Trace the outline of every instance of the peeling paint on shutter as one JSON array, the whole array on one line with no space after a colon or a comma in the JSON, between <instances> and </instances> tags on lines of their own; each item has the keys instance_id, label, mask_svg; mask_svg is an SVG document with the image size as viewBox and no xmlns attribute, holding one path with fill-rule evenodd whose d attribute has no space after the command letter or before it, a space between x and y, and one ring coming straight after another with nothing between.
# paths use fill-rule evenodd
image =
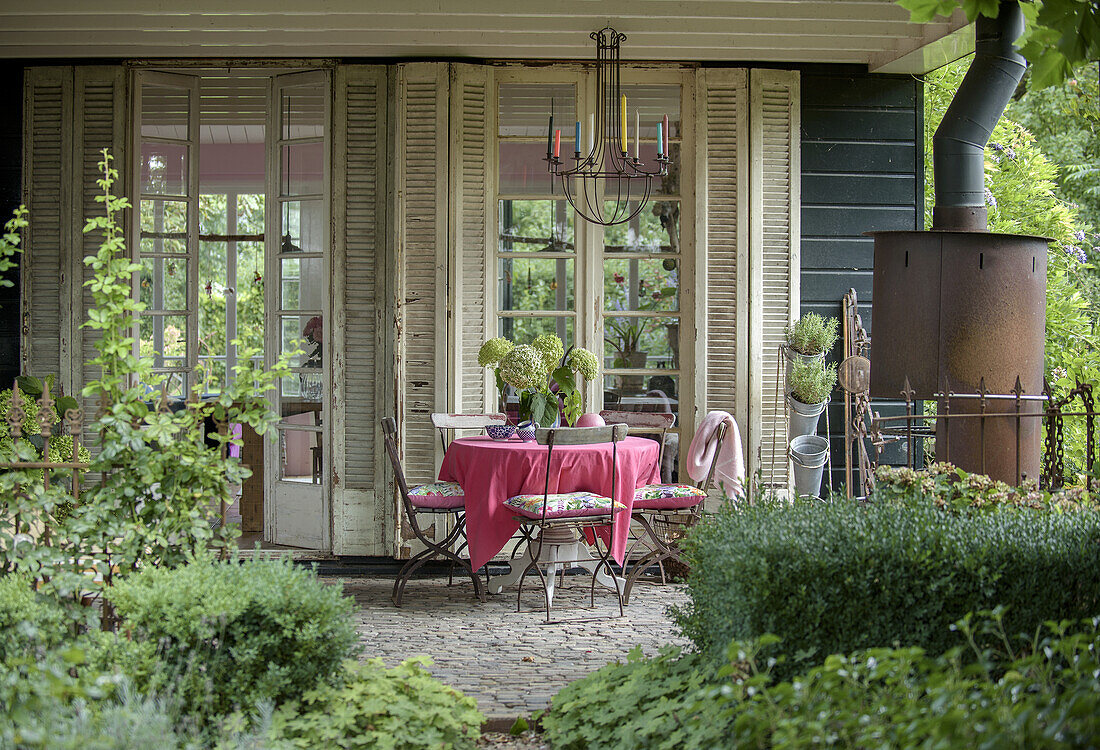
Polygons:
<instances>
[{"instance_id":1,"label":"peeling paint on shutter","mask_svg":"<svg viewBox=\"0 0 1100 750\"><path fill-rule=\"evenodd\" d=\"M42 67L27 69L25 76L23 186L23 202L29 210L30 226L25 235L22 280L23 332L21 346L21 372L35 376L60 375L62 384L70 385L62 367L69 360L71 331L66 324L71 315L68 291L70 287L72 178L72 67Z\"/></svg>"},{"instance_id":2,"label":"peeling paint on shutter","mask_svg":"<svg viewBox=\"0 0 1100 750\"><path fill-rule=\"evenodd\" d=\"M753 70L751 76L752 217L750 270L755 308L752 314L750 423L756 436L749 445L759 443L764 482L786 487L789 483L786 435L786 416L781 376L777 387L778 350L784 339L784 327L797 317L799 308L799 179L799 80L797 71Z\"/></svg>"},{"instance_id":3,"label":"peeling paint on shutter","mask_svg":"<svg viewBox=\"0 0 1100 750\"><path fill-rule=\"evenodd\" d=\"M393 534L394 514L386 492L377 492L376 482L385 474L378 469L382 454L379 421L386 411L379 408L384 401L382 384L391 371L380 359L383 351L381 321L386 282L384 270L386 119L386 73L384 67L354 65L337 68L335 85L333 210L335 223L333 297L335 319L333 352L334 392L334 553L345 555L391 555L390 538Z\"/></svg>"},{"instance_id":4,"label":"peeling paint on shutter","mask_svg":"<svg viewBox=\"0 0 1100 750\"><path fill-rule=\"evenodd\" d=\"M456 404L460 411L477 413L486 410L486 371L477 365L476 354L488 334L486 241L488 206L487 167L489 163L490 113L490 71L485 67L469 65L453 65L451 119L457 151L452 160L452 201L457 215L454 219L454 268L451 274L456 315L452 370L459 375L455 378Z\"/></svg>"},{"instance_id":5,"label":"peeling paint on shutter","mask_svg":"<svg viewBox=\"0 0 1100 750\"><path fill-rule=\"evenodd\" d=\"M403 64L399 69L399 116L396 159L399 170L398 267L400 286L398 293L398 411L404 467L410 484L432 481L438 469L440 448L437 434L430 421L431 412L446 410L447 354L448 325L446 303L448 232L448 131L448 65L440 63Z\"/></svg>"},{"instance_id":6,"label":"peeling paint on shutter","mask_svg":"<svg viewBox=\"0 0 1100 750\"><path fill-rule=\"evenodd\" d=\"M721 410L732 413L743 431L748 426L748 224L748 91L747 72L742 69L708 69L701 72L703 86L698 98L700 170L706 177L701 185L705 236L701 285L705 290L705 298L699 308L705 331L705 378L704 411Z\"/></svg>"}]
</instances>

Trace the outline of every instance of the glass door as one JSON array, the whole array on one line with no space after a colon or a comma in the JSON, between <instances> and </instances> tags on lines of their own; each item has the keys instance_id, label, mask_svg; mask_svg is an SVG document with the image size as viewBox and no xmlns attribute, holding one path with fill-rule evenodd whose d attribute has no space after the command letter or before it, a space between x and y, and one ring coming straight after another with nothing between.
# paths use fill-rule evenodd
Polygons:
<instances>
[{"instance_id":1,"label":"glass door","mask_svg":"<svg viewBox=\"0 0 1100 750\"><path fill-rule=\"evenodd\" d=\"M269 366L279 354L291 354L291 374L280 382L275 404L281 418L267 446L268 504L264 535L276 543L313 549L327 549L330 544L327 480L330 459L328 405L330 358L325 344L329 339L327 242L329 227L327 194L328 176L328 76L323 70L274 76L268 160L269 176L266 239L267 273L267 354Z\"/></svg>"}]
</instances>

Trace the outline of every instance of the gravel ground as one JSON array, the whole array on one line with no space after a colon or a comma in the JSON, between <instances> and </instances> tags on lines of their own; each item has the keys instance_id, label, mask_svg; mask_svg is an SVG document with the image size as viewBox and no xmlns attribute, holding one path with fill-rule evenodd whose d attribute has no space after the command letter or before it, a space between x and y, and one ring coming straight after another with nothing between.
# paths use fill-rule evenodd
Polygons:
<instances>
[{"instance_id":1,"label":"gravel ground","mask_svg":"<svg viewBox=\"0 0 1100 750\"><path fill-rule=\"evenodd\" d=\"M567 576L565 586L555 598L554 617L586 619L546 625L542 594L535 586L524 586L523 611L518 612L515 588L479 604L468 579L447 587L447 577L415 579L408 584L401 609L390 601L392 578L357 578L327 579L342 585L346 594L354 597L359 607L355 617L365 656L382 658L390 666L417 654L427 654L434 662L430 669L437 678L475 698L494 729L507 728L514 719L546 708L554 694L562 687L612 661L623 660L636 644L647 654L654 654L665 643L685 644L666 613L668 606L686 601L681 585L638 585L622 618L611 592L597 589L594 609L588 609L590 579L587 575ZM490 733L484 747L517 748L544 747L536 734L531 740Z\"/></svg>"}]
</instances>

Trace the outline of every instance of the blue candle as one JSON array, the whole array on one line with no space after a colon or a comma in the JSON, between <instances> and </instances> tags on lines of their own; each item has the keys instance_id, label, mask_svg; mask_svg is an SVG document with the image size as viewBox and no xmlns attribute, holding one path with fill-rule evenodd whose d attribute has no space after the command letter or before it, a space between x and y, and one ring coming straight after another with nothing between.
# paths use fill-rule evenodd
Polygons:
<instances>
[{"instance_id":1,"label":"blue candle","mask_svg":"<svg viewBox=\"0 0 1100 750\"><path fill-rule=\"evenodd\" d=\"M663 156L663 132L662 123L658 122L657 125L657 149L658 157Z\"/></svg>"},{"instance_id":2,"label":"blue candle","mask_svg":"<svg viewBox=\"0 0 1100 750\"><path fill-rule=\"evenodd\" d=\"M580 121L576 121L575 126L575 151L579 153L580 149L581 139L581 125Z\"/></svg>"}]
</instances>

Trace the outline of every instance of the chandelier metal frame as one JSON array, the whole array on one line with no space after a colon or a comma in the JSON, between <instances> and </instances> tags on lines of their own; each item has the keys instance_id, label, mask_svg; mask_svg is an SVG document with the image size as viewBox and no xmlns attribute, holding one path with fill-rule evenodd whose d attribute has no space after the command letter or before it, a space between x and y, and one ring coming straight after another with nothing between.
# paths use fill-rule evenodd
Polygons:
<instances>
[{"instance_id":1,"label":"chandelier metal frame","mask_svg":"<svg viewBox=\"0 0 1100 750\"><path fill-rule=\"evenodd\" d=\"M591 223L607 226L624 223L638 215L648 202L655 177L667 176L669 163L667 115L663 124L658 125L658 154L655 165L648 165L639 158L637 124L635 135L635 156L628 156L629 138L623 139L626 134L625 107L621 92L621 43L628 37L608 26L589 35L597 44L596 73L597 104L594 121L594 132L589 137L592 145L582 157L580 138L576 139L573 166L567 167L559 155L560 131L554 133L552 113L546 159L551 176L560 179L564 197L579 215ZM615 207L608 211L605 207L613 198ZM579 121L576 132L581 133Z\"/></svg>"}]
</instances>

